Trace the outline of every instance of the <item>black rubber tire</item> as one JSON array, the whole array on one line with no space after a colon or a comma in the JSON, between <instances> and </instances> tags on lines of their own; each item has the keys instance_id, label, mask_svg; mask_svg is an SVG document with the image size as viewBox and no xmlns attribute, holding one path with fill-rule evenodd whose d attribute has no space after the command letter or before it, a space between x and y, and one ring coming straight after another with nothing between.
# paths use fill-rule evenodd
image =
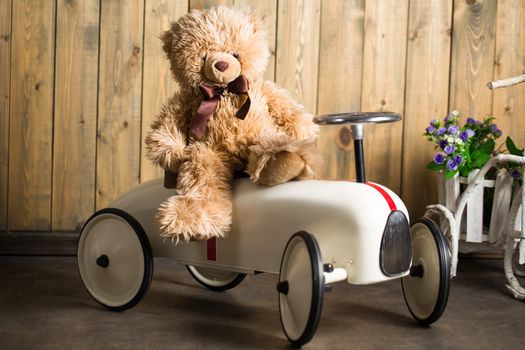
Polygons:
<instances>
[{"instance_id":1,"label":"black rubber tire","mask_svg":"<svg viewBox=\"0 0 525 350\"><path fill-rule=\"evenodd\" d=\"M428 217L423 217L416 220L411 227L411 234L414 235L415 225L420 224L424 225L428 233L432 236L439 261L436 262L439 267L438 279L437 283L438 287L437 297L431 311L426 316L418 316L414 309L415 305L411 305L407 297L407 288L411 287L405 282L411 279L421 278L409 275L401 279L402 288L405 301L412 316L422 325L429 325L439 320L447 306L451 281L451 259L449 250L444 236L436 223ZM419 256L415 251L413 246L413 257Z\"/></svg>"},{"instance_id":2,"label":"black rubber tire","mask_svg":"<svg viewBox=\"0 0 525 350\"><path fill-rule=\"evenodd\" d=\"M138 304L147 292L150 286L153 274L153 256L151 246L144 230L138 221L132 216L123 210L115 208L106 208L96 212L87 220L82 229L77 242L77 268L85 289L92 298L99 304L112 311L121 311L129 309ZM144 275L139 290L129 302L119 306L111 306L102 302L93 296L85 284L79 269L78 260L80 257L78 250L80 240L85 228L89 222L101 214L112 214L118 216L127 222L132 228L136 234L140 242L144 257Z\"/></svg>"},{"instance_id":3,"label":"black rubber tire","mask_svg":"<svg viewBox=\"0 0 525 350\"><path fill-rule=\"evenodd\" d=\"M279 282L283 282L283 264L291 242L298 237L303 240L308 252L312 275L311 277L312 289L312 295L310 305L306 305L309 309L307 321L301 335L297 337L292 337L287 331L283 319L283 310L281 306L281 298L289 293L284 294L278 291L279 303L279 309L281 324L284 332L287 338L292 345L299 347L309 342L313 337L317 329L320 319L322 311L324 288L324 278L323 267L320 250L317 242L314 236L304 231L301 231L294 234L288 241L282 257L280 269Z\"/></svg>"},{"instance_id":4,"label":"black rubber tire","mask_svg":"<svg viewBox=\"0 0 525 350\"><path fill-rule=\"evenodd\" d=\"M210 290L219 292L228 290L233 288L237 286L243 281L246 276L246 274L240 273L238 273L236 277L230 282L222 286L214 286L207 283L203 280L198 277L200 276L195 275L193 271L191 270L189 265L186 265L186 267L191 276L200 284ZM197 269L199 268L197 267L193 267Z\"/></svg>"}]
</instances>

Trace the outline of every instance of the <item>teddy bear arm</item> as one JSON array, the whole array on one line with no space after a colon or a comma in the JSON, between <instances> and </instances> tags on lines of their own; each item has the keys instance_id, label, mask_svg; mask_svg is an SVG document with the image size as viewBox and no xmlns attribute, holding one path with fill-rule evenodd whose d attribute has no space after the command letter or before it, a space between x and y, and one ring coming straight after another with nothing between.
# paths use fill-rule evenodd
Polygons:
<instances>
[{"instance_id":1,"label":"teddy bear arm","mask_svg":"<svg viewBox=\"0 0 525 350\"><path fill-rule=\"evenodd\" d=\"M186 148L184 161L180 166L177 183L176 194L162 204L157 219L163 236L185 240L196 239L207 239L213 237L221 237L226 234L231 224L232 211L231 182L233 171L230 157L227 153L215 150L203 143L195 143Z\"/></svg>"},{"instance_id":2,"label":"teddy bear arm","mask_svg":"<svg viewBox=\"0 0 525 350\"><path fill-rule=\"evenodd\" d=\"M184 116L186 112L182 107L171 102L169 105L165 106L159 115L157 115L151 126L151 130L146 137L145 141L146 147L146 157L155 164L166 170L176 172L183 156L187 142L186 129Z\"/></svg>"},{"instance_id":3,"label":"teddy bear arm","mask_svg":"<svg viewBox=\"0 0 525 350\"><path fill-rule=\"evenodd\" d=\"M257 184L273 186L294 179L306 179L313 178L314 174L314 169L319 165L320 161L319 156L315 149L315 139L308 139L296 140L289 136L283 133L264 133L253 145L249 147L249 153L247 165L247 171L252 181Z\"/></svg>"},{"instance_id":4,"label":"teddy bear arm","mask_svg":"<svg viewBox=\"0 0 525 350\"><path fill-rule=\"evenodd\" d=\"M314 139L318 132L318 127L312 121L312 115L306 112L303 106L296 102L287 91L279 87L272 82L266 81L263 86L263 92L266 97L270 115L279 128L286 134L291 137L298 140L305 139Z\"/></svg>"}]
</instances>

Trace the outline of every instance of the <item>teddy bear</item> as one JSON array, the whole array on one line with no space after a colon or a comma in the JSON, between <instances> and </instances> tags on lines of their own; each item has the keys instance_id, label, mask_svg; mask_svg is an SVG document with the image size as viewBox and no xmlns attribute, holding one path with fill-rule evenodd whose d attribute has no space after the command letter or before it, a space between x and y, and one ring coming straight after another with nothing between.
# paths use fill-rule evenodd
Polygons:
<instances>
[{"instance_id":1,"label":"teddy bear","mask_svg":"<svg viewBox=\"0 0 525 350\"><path fill-rule=\"evenodd\" d=\"M176 21L161 36L164 51L170 63L170 69L179 89L155 118L145 139L147 159L177 176L175 194L162 203L156 216L162 236L185 241L223 237L229 230L232 220L232 195L231 186L234 173L246 172L254 183L265 186L271 186L295 179L306 179L314 177L314 168L319 159L314 147L318 129L309 113L284 90L272 82L264 80L263 73L270 55L263 21L251 10L239 11L226 7L218 7L205 10L193 10Z\"/></svg>"}]
</instances>

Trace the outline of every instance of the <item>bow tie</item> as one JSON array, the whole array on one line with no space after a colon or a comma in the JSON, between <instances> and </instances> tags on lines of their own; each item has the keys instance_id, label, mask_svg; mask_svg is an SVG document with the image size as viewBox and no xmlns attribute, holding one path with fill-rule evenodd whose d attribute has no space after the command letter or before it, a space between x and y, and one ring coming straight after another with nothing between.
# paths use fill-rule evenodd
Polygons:
<instances>
[{"instance_id":1,"label":"bow tie","mask_svg":"<svg viewBox=\"0 0 525 350\"><path fill-rule=\"evenodd\" d=\"M249 85L248 81L244 75L240 75L240 76L228 84L226 88L222 88L217 86L212 86L201 83L199 86L203 99L197 110L196 114L192 119L189 126L189 130L199 139L201 139L206 131L208 122L213 114L224 91L226 90L231 93L246 96L246 99L240 109L236 112L235 116L242 120L245 118L249 110L251 103L250 99L248 95Z\"/></svg>"}]
</instances>

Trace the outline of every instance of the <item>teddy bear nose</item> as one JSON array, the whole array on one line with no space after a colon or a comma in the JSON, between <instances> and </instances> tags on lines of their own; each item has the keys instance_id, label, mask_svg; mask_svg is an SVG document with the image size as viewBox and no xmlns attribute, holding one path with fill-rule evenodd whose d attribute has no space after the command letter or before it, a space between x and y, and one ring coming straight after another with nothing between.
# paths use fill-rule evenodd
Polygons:
<instances>
[{"instance_id":1,"label":"teddy bear nose","mask_svg":"<svg viewBox=\"0 0 525 350\"><path fill-rule=\"evenodd\" d=\"M228 63L223 61L220 61L214 64L215 68L221 72L223 72L227 69L229 65Z\"/></svg>"}]
</instances>

